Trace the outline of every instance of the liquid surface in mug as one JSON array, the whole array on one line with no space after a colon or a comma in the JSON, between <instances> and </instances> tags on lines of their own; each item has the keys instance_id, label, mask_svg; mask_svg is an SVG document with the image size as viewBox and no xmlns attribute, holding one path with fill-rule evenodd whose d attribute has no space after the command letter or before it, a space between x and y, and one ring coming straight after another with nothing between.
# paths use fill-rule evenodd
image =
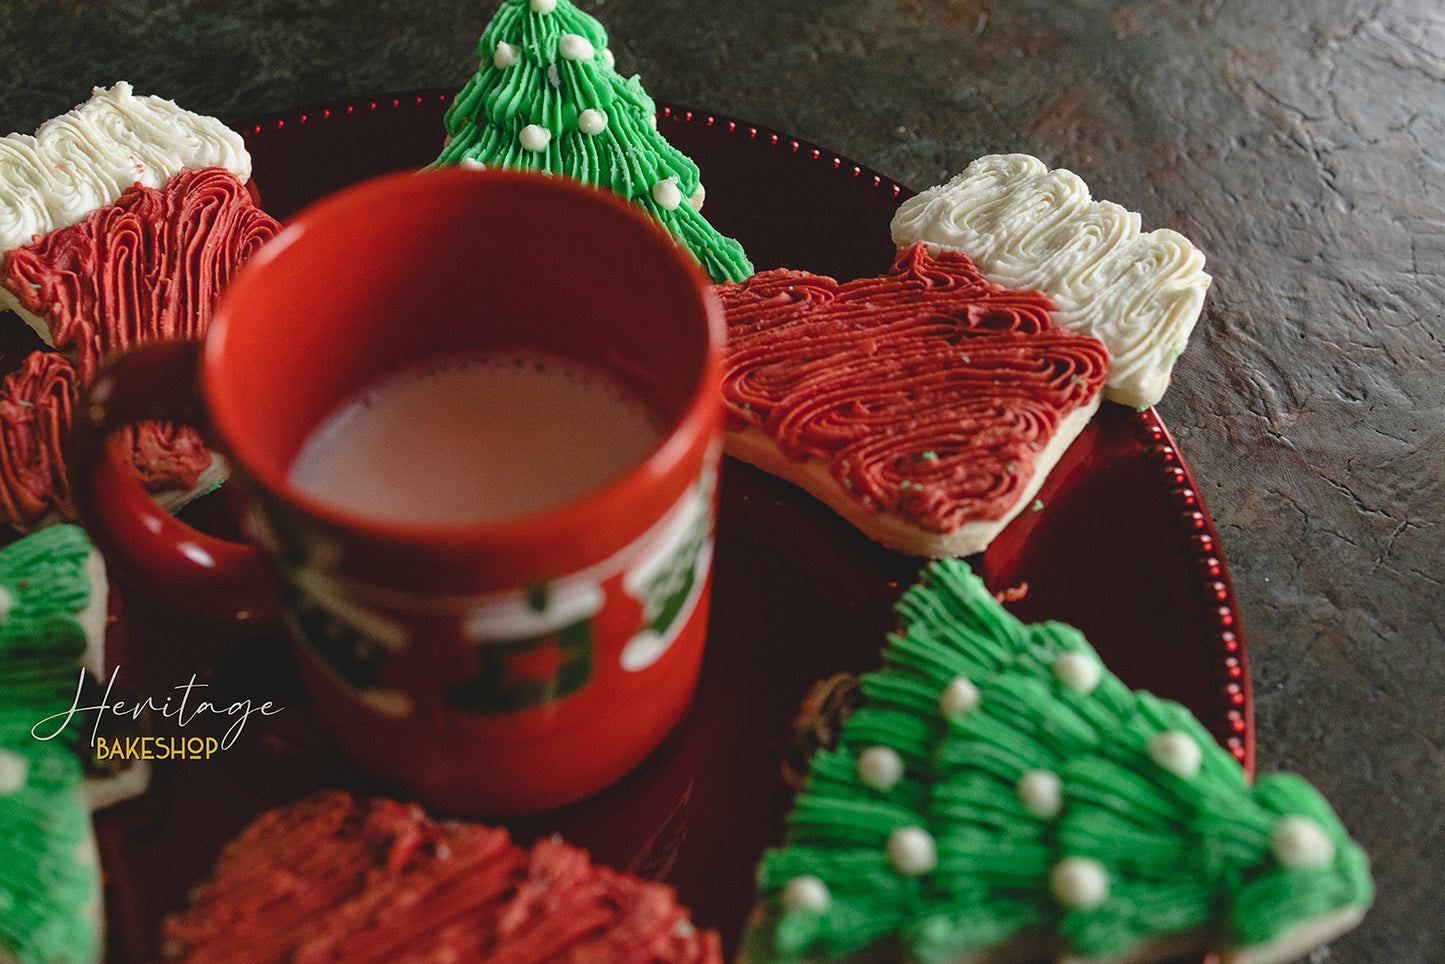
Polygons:
<instances>
[{"instance_id":1,"label":"liquid surface in mug","mask_svg":"<svg viewBox=\"0 0 1445 964\"><path fill-rule=\"evenodd\" d=\"M609 374L552 356L508 354L454 358L403 368L380 379L338 406L308 437L290 470L290 481L300 492L343 509L374 518L404 523L459 524L501 521L556 507L596 489L645 460L664 435L657 414Z\"/></svg>"}]
</instances>

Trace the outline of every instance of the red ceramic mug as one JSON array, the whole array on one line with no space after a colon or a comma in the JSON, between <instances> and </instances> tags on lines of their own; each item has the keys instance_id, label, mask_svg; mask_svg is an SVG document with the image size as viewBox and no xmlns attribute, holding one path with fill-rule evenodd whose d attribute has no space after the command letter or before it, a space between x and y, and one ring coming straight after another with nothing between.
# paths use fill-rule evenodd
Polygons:
<instances>
[{"instance_id":1,"label":"red ceramic mug","mask_svg":"<svg viewBox=\"0 0 1445 964\"><path fill-rule=\"evenodd\" d=\"M717 384L725 335L721 312L699 267L659 228L624 200L563 179L528 173L453 169L391 175L339 192L299 214L244 267L224 294L204 343L158 343L122 356L97 377L82 405L72 464L81 517L120 579L245 620L284 616L314 706L344 752L396 789L440 810L481 815L530 813L575 801L613 782L643 760L680 718L696 686L707 618L721 416ZM652 414L656 434L635 460L578 495L481 521L381 515L300 487L292 470L299 451L340 404L393 373L459 357L559 360L604 375ZM195 424L229 460L238 521L249 545L206 536L158 510L102 442L120 425L145 418ZM430 426L416 423L385 437L401 443Z\"/></svg>"}]
</instances>

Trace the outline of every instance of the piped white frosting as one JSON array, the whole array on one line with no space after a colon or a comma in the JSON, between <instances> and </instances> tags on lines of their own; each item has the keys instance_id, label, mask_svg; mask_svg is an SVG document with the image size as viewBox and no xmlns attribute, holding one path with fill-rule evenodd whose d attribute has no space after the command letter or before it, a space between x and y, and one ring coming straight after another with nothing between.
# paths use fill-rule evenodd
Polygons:
<instances>
[{"instance_id":1,"label":"piped white frosting","mask_svg":"<svg viewBox=\"0 0 1445 964\"><path fill-rule=\"evenodd\" d=\"M1091 910L1103 904L1108 898L1110 891L1110 879L1107 869L1098 861L1088 857L1070 856L1058 862L1050 872L1050 888L1058 902L1068 908L1079 910Z\"/></svg>"},{"instance_id":2,"label":"piped white frosting","mask_svg":"<svg viewBox=\"0 0 1445 964\"><path fill-rule=\"evenodd\" d=\"M1097 687L1102 677L1102 668L1097 660L1081 652L1065 652L1058 655L1053 662L1054 675L1063 685L1081 694L1089 694Z\"/></svg>"},{"instance_id":3,"label":"piped white frosting","mask_svg":"<svg viewBox=\"0 0 1445 964\"><path fill-rule=\"evenodd\" d=\"M790 880L785 887L781 901L785 910L795 912L823 913L830 909L832 902L831 894L825 883L819 877L812 875L801 875Z\"/></svg>"},{"instance_id":4,"label":"piped white frosting","mask_svg":"<svg viewBox=\"0 0 1445 964\"><path fill-rule=\"evenodd\" d=\"M577 61L590 60L595 56L595 49L589 40L581 35L568 33L561 36L558 43L558 53L565 59Z\"/></svg>"},{"instance_id":5,"label":"piped white frosting","mask_svg":"<svg viewBox=\"0 0 1445 964\"><path fill-rule=\"evenodd\" d=\"M1062 780L1057 774L1049 770L1036 769L1025 772L1021 777L1016 787L1016 793L1020 802L1029 813L1042 819L1053 819L1062 811Z\"/></svg>"},{"instance_id":6,"label":"piped white frosting","mask_svg":"<svg viewBox=\"0 0 1445 964\"><path fill-rule=\"evenodd\" d=\"M546 150L551 138L551 134L546 128L535 124L528 124L519 132L519 142L524 149L535 152Z\"/></svg>"},{"instance_id":7,"label":"piped white frosting","mask_svg":"<svg viewBox=\"0 0 1445 964\"><path fill-rule=\"evenodd\" d=\"M0 797L11 795L24 788L28 779L29 771L29 758L0 746Z\"/></svg>"},{"instance_id":8,"label":"piped white frosting","mask_svg":"<svg viewBox=\"0 0 1445 964\"><path fill-rule=\"evenodd\" d=\"M1276 857L1284 866L1297 869L1306 868L1319 868L1327 866L1335 859L1334 845L1322 827L1315 821L1303 816L1291 815L1281 819L1272 833L1271 846Z\"/></svg>"},{"instance_id":9,"label":"piped white frosting","mask_svg":"<svg viewBox=\"0 0 1445 964\"><path fill-rule=\"evenodd\" d=\"M1170 731L1155 735L1148 741L1147 750L1152 760L1165 769L1183 778L1192 778L1200 772L1203 756L1200 746L1189 734L1175 731Z\"/></svg>"},{"instance_id":10,"label":"piped white frosting","mask_svg":"<svg viewBox=\"0 0 1445 964\"><path fill-rule=\"evenodd\" d=\"M903 202L891 223L892 238L902 248L916 243L965 252L988 278L1006 286L1043 290L1056 305L1056 323L1102 340L1111 355L1106 397L1139 409L1155 404L1167 390L1173 366L1198 319L1211 278L1204 270L1204 256L1182 234L1165 228L1142 233L1140 216L1112 202L1093 200L1086 184L1069 170L1051 170L1031 155L1011 154L980 157L951 180Z\"/></svg>"},{"instance_id":11,"label":"piped white frosting","mask_svg":"<svg viewBox=\"0 0 1445 964\"><path fill-rule=\"evenodd\" d=\"M858 769L859 779L865 784L879 790L886 792L898 784L905 774L905 765L900 755L890 747L874 746L868 748L861 753L858 760Z\"/></svg>"},{"instance_id":12,"label":"piped white frosting","mask_svg":"<svg viewBox=\"0 0 1445 964\"><path fill-rule=\"evenodd\" d=\"M181 168L225 167L244 183L251 177L251 160L240 135L214 118L190 112L159 96L135 96L131 84L121 81L107 89L95 88L90 99L68 112L44 122L33 135L14 133L0 139L0 252L30 243L35 237L76 223L93 211L114 202L122 192L137 183L159 189Z\"/></svg>"},{"instance_id":13,"label":"piped white frosting","mask_svg":"<svg viewBox=\"0 0 1445 964\"><path fill-rule=\"evenodd\" d=\"M922 827L907 826L896 829L890 834L886 846L886 854L894 869L904 876L916 877L932 872L937 866L937 845L932 835Z\"/></svg>"},{"instance_id":14,"label":"piped white frosting","mask_svg":"<svg viewBox=\"0 0 1445 964\"><path fill-rule=\"evenodd\" d=\"M974 711L981 703L981 691L965 676L957 676L945 687L940 697L940 712L946 718Z\"/></svg>"},{"instance_id":15,"label":"piped white frosting","mask_svg":"<svg viewBox=\"0 0 1445 964\"><path fill-rule=\"evenodd\" d=\"M578 127L585 135L594 136L603 132L609 123L607 114L594 108L586 108L578 114Z\"/></svg>"},{"instance_id":16,"label":"piped white frosting","mask_svg":"<svg viewBox=\"0 0 1445 964\"><path fill-rule=\"evenodd\" d=\"M498 41L493 54L493 64L498 69L505 69L517 65L520 61L520 53L517 47L504 41Z\"/></svg>"},{"instance_id":17,"label":"piped white frosting","mask_svg":"<svg viewBox=\"0 0 1445 964\"><path fill-rule=\"evenodd\" d=\"M667 210L674 210L681 204L683 199L676 177L669 177L655 182L651 190L651 195L655 203L660 207Z\"/></svg>"}]
</instances>

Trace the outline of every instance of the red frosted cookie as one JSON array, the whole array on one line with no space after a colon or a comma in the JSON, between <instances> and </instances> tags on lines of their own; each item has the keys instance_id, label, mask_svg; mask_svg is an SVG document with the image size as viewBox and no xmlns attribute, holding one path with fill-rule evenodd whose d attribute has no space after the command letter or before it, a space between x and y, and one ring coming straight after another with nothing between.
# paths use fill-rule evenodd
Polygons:
<instances>
[{"instance_id":1,"label":"red frosted cookie","mask_svg":"<svg viewBox=\"0 0 1445 964\"><path fill-rule=\"evenodd\" d=\"M69 516L69 488L59 457L75 392L88 383L105 357L145 341L202 336L208 326L217 295L239 266L278 230L278 222L254 206L249 192L233 174L221 168L177 171L160 190L137 184L75 224L51 232L7 253L0 265L0 283L61 354L38 351L0 387L0 411L5 411L5 437L23 439L26 465L0 464L0 520L28 529L54 510ZM145 422L127 432L122 444L143 483L153 492L193 490L212 465L212 456L192 429ZM50 404L29 408L25 395L40 392Z\"/></svg>"},{"instance_id":2,"label":"red frosted cookie","mask_svg":"<svg viewBox=\"0 0 1445 964\"><path fill-rule=\"evenodd\" d=\"M112 204L100 207L75 224L50 233L6 254L0 280L23 308L42 321L55 348L75 353L78 374L88 383L104 356L143 341L200 336L208 327L216 295L239 266L277 231L277 221L254 206L250 193L234 174L220 168L178 171L159 189L134 184Z\"/></svg>"},{"instance_id":3,"label":"red frosted cookie","mask_svg":"<svg viewBox=\"0 0 1445 964\"><path fill-rule=\"evenodd\" d=\"M121 82L95 90L86 102L43 123L34 133L0 136L0 311L13 311L59 354L32 354L0 387L5 442L21 446L0 465L0 523L28 530L70 514L70 493L60 453L76 391L87 385L105 356L143 341L200 335L207 327L215 298L238 265L277 230L277 222L257 209L246 187L252 162L240 135L215 118L191 112L162 97L136 94L129 83ZM215 482L223 470L191 430L148 424L128 433L123 443L144 485L171 508Z\"/></svg>"},{"instance_id":4,"label":"red frosted cookie","mask_svg":"<svg viewBox=\"0 0 1445 964\"><path fill-rule=\"evenodd\" d=\"M730 412L727 452L804 487L882 545L913 554L940 558L980 552L1036 494L1048 472L1097 408L1110 361L1101 341L1053 326L1050 301L1039 292L1005 288L985 280L965 254L944 253L932 258L921 245L901 251L891 271L881 276L846 282L798 271L776 269L718 289L728 319L728 360L722 391Z\"/></svg>"},{"instance_id":5,"label":"red frosted cookie","mask_svg":"<svg viewBox=\"0 0 1445 964\"><path fill-rule=\"evenodd\" d=\"M168 958L189 963L243 961L249 964L290 961L404 962L565 961L721 964L718 934L695 928L671 889L592 864L586 852L553 839L542 839L528 851L512 843L506 831L471 823L431 820L417 807L387 800L356 801L342 792L323 792L261 816L222 851L213 878L197 889L191 907L164 923L163 949Z\"/></svg>"}]
</instances>

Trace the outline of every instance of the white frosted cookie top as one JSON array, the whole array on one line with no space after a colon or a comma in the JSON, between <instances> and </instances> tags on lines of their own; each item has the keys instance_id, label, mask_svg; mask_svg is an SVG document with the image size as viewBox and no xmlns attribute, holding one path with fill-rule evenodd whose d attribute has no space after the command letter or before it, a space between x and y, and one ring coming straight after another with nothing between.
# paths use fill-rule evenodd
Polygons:
<instances>
[{"instance_id":1,"label":"white frosted cookie top","mask_svg":"<svg viewBox=\"0 0 1445 964\"><path fill-rule=\"evenodd\" d=\"M0 252L32 242L33 238L76 223L93 210L114 202L124 190L137 183L157 189L181 168L225 167L244 183L251 175L251 160L241 136L216 119L187 111L158 96L135 96L130 83L120 82L108 89L94 88L90 99L70 111L44 122L33 135L14 133L0 139Z\"/></svg>"},{"instance_id":2,"label":"white frosted cookie top","mask_svg":"<svg viewBox=\"0 0 1445 964\"><path fill-rule=\"evenodd\" d=\"M1110 368L1105 397L1140 409L1155 404L1166 391L1174 362L1182 352L1199 315L1211 277L1203 270L1205 258L1183 235L1168 229L1141 232L1139 215L1109 201L1094 201L1085 182L1070 171L1049 169L1038 159L1023 153L980 157L947 183L930 189L904 202L892 220L892 238L900 248L923 242L933 247L964 251L988 279L1010 287L1043 290L1056 305L1055 322L1101 340L1110 352Z\"/></svg>"}]
</instances>

